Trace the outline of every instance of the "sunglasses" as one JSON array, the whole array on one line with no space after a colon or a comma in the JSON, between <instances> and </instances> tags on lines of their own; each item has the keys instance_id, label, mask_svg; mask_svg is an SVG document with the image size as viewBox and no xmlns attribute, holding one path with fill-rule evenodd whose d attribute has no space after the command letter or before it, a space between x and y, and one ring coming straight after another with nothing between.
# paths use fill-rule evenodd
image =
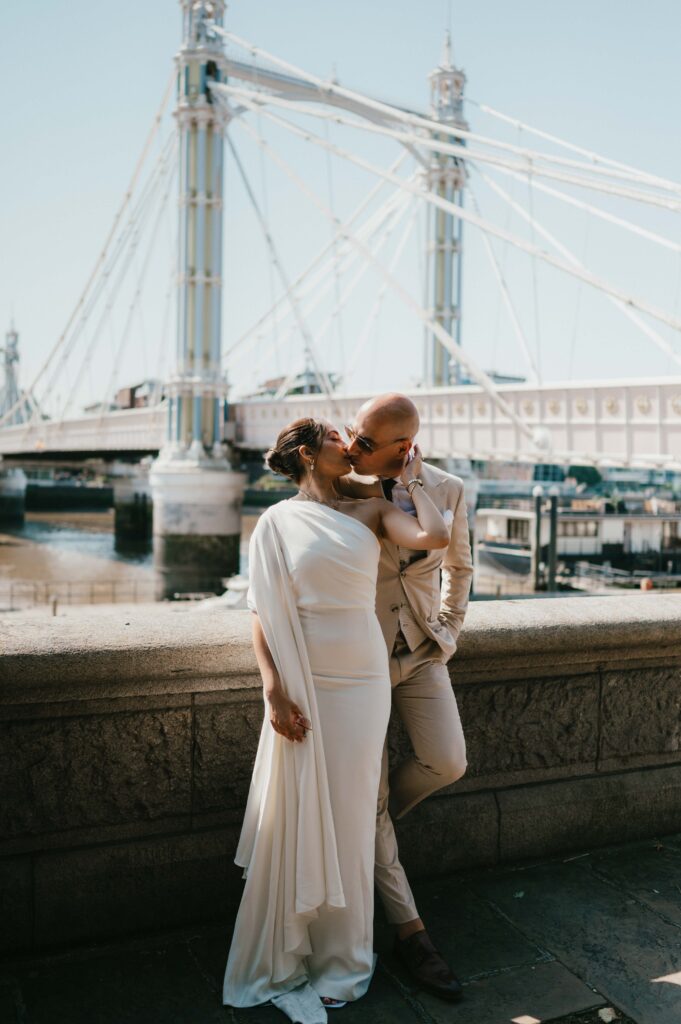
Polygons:
<instances>
[{"instance_id":1,"label":"sunglasses","mask_svg":"<svg viewBox=\"0 0 681 1024\"><path fill-rule=\"evenodd\" d=\"M407 437L402 437L376 446L372 441L357 432L352 427L345 425L344 430L351 443L356 442L359 448L366 454L373 454L378 451L396 444L407 442L411 445L412 439Z\"/></svg>"}]
</instances>

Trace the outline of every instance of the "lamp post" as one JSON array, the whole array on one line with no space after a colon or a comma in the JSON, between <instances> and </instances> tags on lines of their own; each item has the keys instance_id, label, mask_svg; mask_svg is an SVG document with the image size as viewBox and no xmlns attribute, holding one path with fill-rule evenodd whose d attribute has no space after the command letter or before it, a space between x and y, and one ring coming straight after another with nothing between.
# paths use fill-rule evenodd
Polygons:
<instances>
[{"instance_id":1,"label":"lamp post","mask_svg":"<svg viewBox=\"0 0 681 1024\"><path fill-rule=\"evenodd\" d=\"M537 593L541 588L541 525L542 505L544 493L542 486L538 484L533 489L532 494L534 499L535 521L535 531L533 551L533 563L534 589Z\"/></svg>"},{"instance_id":2,"label":"lamp post","mask_svg":"<svg viewBox=\"0 0 681 1024\"><path fill-rule=\"evenodd\" d=\"M549 592L555 592L556 588L557 543L557 532L558 502L559 490L555 485L550 488L549 493L550 504L549 513L550 527L549 544L548 567L548 588Z\"/></svg>"}]
</instances>

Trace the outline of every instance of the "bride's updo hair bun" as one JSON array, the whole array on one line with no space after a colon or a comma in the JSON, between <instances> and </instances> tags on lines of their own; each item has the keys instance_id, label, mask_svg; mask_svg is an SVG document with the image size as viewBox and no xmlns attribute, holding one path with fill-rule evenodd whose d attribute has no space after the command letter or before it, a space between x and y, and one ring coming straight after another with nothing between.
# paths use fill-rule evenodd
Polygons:
<instances>
[{"instance_id":1,"label":"bride's updo hair bun","mask_svg":"<svg viewBox=\"0 0 681 1024\"><path fill-rule=\"evenodd\" d=\"M265 455L265 463L270 470L287 477L298 483L305 476L305 463L300 454L299 449L302 445L317 453L321 447L326 431L325 424L312 418L303 418L293 422L285 427L280 433L275 443Z\"/></svg>"}]
</instances>

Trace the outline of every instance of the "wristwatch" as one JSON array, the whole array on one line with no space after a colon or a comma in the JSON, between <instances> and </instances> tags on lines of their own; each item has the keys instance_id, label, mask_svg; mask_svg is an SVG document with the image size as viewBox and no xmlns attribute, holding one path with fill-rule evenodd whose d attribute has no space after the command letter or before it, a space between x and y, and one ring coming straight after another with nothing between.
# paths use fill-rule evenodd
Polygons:
<instances>
[{"instance_id":1,"label":"wristwatch","mask_svg":"<svg viewBox=\"0 0 681 1024\"><path fill-rule=\"evenodd\" d=\"M423 481L418 477L414 477L407 482L406 488L410 497L413 492L413 485L418 485L423 488Z\"/></svg>"}]
</instances>

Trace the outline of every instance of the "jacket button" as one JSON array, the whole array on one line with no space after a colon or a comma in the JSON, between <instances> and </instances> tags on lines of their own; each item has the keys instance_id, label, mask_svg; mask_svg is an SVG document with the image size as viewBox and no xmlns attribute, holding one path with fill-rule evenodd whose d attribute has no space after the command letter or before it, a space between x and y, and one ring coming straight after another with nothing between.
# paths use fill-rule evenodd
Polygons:
<instances>
[{"instance_id":1,"label":"jacket button","mask_svg":"<svg viewBox=\"0 0 681 1024\"><path fill-rule=\"evenodd\" d=\"M399 610L399 606L397 605L393 605L390 610L394 613L398 611Z\"/></svg>"}]
</instances>

